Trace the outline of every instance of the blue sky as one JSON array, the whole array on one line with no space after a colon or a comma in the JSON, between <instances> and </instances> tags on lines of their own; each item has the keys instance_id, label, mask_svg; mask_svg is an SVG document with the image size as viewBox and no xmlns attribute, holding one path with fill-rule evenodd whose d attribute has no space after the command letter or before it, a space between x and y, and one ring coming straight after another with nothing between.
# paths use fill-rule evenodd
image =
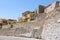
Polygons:
<instances>
[{"instance_id":1,"label":"blue sky","mask_svg":"<svg viewBox=\"0 0 60 40\"><path fill-rule=\"evenodd\" d=\"M57 0L0 0L0 18L7 18L7 19L18 19L18 17L21 17L22 13L26 11L33 11L38 8L38 5L44 5L47 6L48 4L50 4L56 1L57 1ZM58 0L59 1L59 0Z\"/></svg>"}]
</instances>

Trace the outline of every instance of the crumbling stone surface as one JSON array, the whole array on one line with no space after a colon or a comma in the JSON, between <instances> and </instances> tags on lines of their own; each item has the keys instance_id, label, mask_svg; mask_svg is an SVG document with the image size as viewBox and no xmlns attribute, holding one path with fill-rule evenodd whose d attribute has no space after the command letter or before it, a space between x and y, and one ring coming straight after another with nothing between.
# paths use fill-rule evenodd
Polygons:
<instances>
[{"instance_id":1,"label":"crumbling stone surface","mask_svg":"<svg viewBox=\"0 0 60 40\"><path fill-rule=\"evenodd\" d=\"M47 23L49 24L45 24L43 30L42 34L42 38L44 38L46 40L60 40L60 23Z\"/></svg>"},{"instance_id":2,"label":"crumbling stone surface","mask_svg":"<svg viewBox=\"0 0 60 40\"><path fill-rule=\"evenodd\" d=\"M56 12L58 11L54 12L57 13L55 16L51 17L46 20L44 25L43 28L42 34L41 34L43 39L48 40L60 40L60 20L59 22L60 18L60 12Z\"/></svg>"}]
</instances>

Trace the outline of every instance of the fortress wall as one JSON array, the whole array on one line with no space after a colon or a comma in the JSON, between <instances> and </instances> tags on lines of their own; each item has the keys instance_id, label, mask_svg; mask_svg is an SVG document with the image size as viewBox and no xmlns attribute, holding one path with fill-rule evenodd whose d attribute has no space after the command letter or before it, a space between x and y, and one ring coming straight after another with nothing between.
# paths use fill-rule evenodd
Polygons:
<instances>
[{"instance_id":1,"label":"fortress wall","mask_svg":"<svg viewBox=\"0 0 60 40\"><path fill-rule=\"evenodd\" d=\"M54 12L56 15L48 17L48 18L45 22L42 34L42 38L44 38L46 40L60 40L60 8L59 8ZM52 12L52 14L53 14L53 13Z\"/></svg>"},{"instance_id":2,"label":"fortress wall","mask_svg":"<svg viewBox=\"0 0 60 40\"><path fill-rule=\"evenodd\" d=\"M45 6L39 5L37 10L37 14L42 13L44 13Z\"/></svg>"},{"instance_id":3,"label":"fortress wall","mask_svg":"<svg viewBox=\"0 0 60 40\"><path fill-rule=\"evenodd\" d=\"M50 17L54 16L60 11L60 7L57 7L57 8L50 12L46 14L46 17Z\"/></svg>"},{"instance_id":4,"label":"fortress wall","mask_svg":"<svg viewBox=\"0 0 60 40\"><path fill-rule=\"evenodd\" d=\"M46 13L48 13L52 11L58 7L59 7L59 2L58 1L54 3L49 5L44 11Z\"/></svg>"},{"instance_id":5,"label":"fortress wall","mask_svg":"<svg viewBox=\"0 0 60 40\"><path fill-rule=\"evenodd\" d=\"M3 24L2 29L6 28L10 28L12 26L10 25L4 25Z\"/></svg>"}]
</instances>

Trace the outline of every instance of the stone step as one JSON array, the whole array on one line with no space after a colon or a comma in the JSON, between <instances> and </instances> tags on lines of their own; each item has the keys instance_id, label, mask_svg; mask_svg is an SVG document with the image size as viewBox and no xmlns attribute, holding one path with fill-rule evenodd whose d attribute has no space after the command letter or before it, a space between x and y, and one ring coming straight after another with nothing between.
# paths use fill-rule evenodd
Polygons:
<instances>
[{"instance_id":1,"label":"stone step","mask_svg":"<svg viewBox=\"0 0 60 40\"><path fill-rule=\"evenodd\" d=\"M0 40L43 40L41 39L29 38L18 37L10 36L0 36Z\"/></svg>"}]
</instances>

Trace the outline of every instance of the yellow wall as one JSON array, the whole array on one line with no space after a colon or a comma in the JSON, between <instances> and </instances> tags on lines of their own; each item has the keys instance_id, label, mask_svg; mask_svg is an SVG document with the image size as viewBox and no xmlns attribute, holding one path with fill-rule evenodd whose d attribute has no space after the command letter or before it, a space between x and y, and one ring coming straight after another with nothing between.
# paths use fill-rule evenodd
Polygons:
<instances>
[{"instance_id":1,"label":"yellow wall","mask_svg":"<svg viewBox=\"0 0 60 40\"><path fill-rule=\"evenodd\" d=\"M28 13L28 14L21 17L22 18L18 20L21 20L21 22L27 22L31 21L31 20L35 15L35 14L31 12L32 13Z\"/></svg>"}]
</instances>

